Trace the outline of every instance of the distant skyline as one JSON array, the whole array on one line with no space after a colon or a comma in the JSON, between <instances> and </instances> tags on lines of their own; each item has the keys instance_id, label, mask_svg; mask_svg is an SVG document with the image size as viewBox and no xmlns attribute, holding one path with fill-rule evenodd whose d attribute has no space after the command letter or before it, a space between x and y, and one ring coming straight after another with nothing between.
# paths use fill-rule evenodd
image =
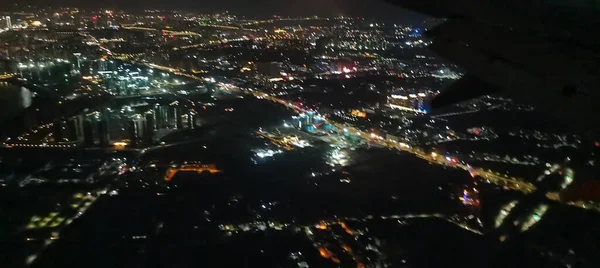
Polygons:
<instances>
[{"instance_id":1,"label":"distant skyline","mask_svg":"<svg viewBox=\"0 0 600 268\"><path fill-rule=\"evenodd\" d=\"M294 0L290 1L274 0L230 0L208 1L180 0L112 0L95 1L85 0L30 0L26 1L18 0L8 0L10 7L16 3L21 6L28 4L41 7L46 6L68 6L84 8L124 8L129 9L133 8L146 9L158 8L163 9L187 9L208 12L214 12L229 11L236 14L248 16L258 16L262 17L275 15L288 16L301 16L308 15L331 16L339 15L356 16L361 16L389 21L394 21L414 24L421 23L426 17L420 14L386 3L382 0Z\"/></svg>"}]
</instances>

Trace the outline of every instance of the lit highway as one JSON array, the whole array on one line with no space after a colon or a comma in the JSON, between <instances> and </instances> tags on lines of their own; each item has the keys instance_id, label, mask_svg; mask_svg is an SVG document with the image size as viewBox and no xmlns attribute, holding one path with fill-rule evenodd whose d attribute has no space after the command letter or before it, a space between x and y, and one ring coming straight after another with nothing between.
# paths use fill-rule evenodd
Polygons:
<instances>
[{"instance_id":1,"label":"lit highway","mask_svg":"<svg viewBox=\"0 0 600 268\"><path fill-rule=\"evenodd\" d=\"M165 66L149 63L141 63L151 68L167 72L172 73L172 74L182 76L200 81L204 81L204 80L196 76L185 73L184 74L181 70Z\"/></svg>"},{"instance_id":2,"label":"lit highway","mask_svg":"<svg viewBox=\"0 0 600 268\"><path fill-rule=\"evenodd\" d=\"M431 163L462 169L469 172L474 177L479 176L494 184L501 185L511 189L521 191L525 193L530 193L535 190L535 186L519 178L512 177L488 170L471 168L468 164L462 164L462 161L455 158L448 158L434 153L428 154L418 149L403 143L398 143L381 138L354 128L354 127L346 125L342 125L335 123L331 124L341 129L348 129L348 132L355 133L362 138L369 141L388 148L392 148L410 153L418 157Z\"/></svg>"},{"instance_id":3,"label":"lit highway","mask_svg":"<svg viewBox=\"0 0 600 268\"><path fill-rule=\"evenodd\" d=\"M135 26L126 26L124 25L120 27L128 30L132 30L151 31L160 31L166 34L177 36L202 36L198 33L189 31L180 31L162 30L151 28Z\"/></svg>"},{"instance_id":4,"label":"lit highway","mask_svg":"<svg viewBox=\"0 0 600 268\"><path fill-rule=\"evenodd\" d=\"M443 156L435 154L428 154L418 149L401 142L399 143L382 138L373 134L362 131L349 124L341 124L329 121L330 124L339 129L356 135L368 141L383 147L399 150L410 153L422 159L434 164L442 165L465 170L470 172L473 177L479 176L490 182L510 189L520 191L526 193L532 193L536 188L533 184L527 182L522 179L510 176L489 170L479 169L474 169L467 164L462 164L463 162L455 158L447 159ZM306 112L304 109L286 101L261 92L254 92L255 97L266 99L283 105L297 112Z\"/></svg>"},{"instance_id":5,"label":"lit highway","mask_svg":"<svg viewBox=\"0 0 600 268\"><path fill-rule=\"evenodd\" d=\"M537 188L532 184L520 178L513 177L493 171L470 167L469 165L460 160L455 158L447 159L443 156L434 155L426 153L417 148L412 147L404 143L391 141L360 130L349 124L341 124L329 121L326 122L341 130L345 130L360 137L365 140L386 148L390 148L410 153L415 156L427 161L433 164L437 164L464 170L469 172L474 177L479 176L489 182L494 184L525 193L531 193ZM251 94L260 99L266 99L285 106L299 113L306 112L306 110L282 99L277 98L260 91L253 91ZM181 75L198 80L204 80L196 76L189 74L183 73L178 69L147 63L147 66L177 75Z\"/></svg>"}]
</instances>

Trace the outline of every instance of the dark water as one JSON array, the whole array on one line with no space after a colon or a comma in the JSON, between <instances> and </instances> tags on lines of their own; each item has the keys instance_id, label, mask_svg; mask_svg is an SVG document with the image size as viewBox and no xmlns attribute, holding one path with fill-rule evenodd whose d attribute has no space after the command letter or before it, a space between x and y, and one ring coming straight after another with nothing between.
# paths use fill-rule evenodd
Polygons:
<instances>
[{"instance_id":1,"label":"dark water","mask_svg":"<svg viewBox=\"0 0 600 268\"><path fill-rule=\"evenodd\" d=\"M22 87L12 85L5 82L0 82L0 122L5 122L6 120L14 118L22 112L31 105L32 101L32 96L31 92L27 89Z\"/></svg>"}]
</instances>

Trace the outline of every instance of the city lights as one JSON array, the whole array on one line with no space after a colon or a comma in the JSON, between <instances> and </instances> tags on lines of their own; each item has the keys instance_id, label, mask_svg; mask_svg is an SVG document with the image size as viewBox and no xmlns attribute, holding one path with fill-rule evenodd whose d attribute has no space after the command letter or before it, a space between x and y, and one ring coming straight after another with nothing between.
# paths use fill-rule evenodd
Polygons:
<instances>
[{"instance_id":1,"label":"city lights","mask_svg":"<svg viewBox=\"0 0 600 268\"><path fill-rule=\"evenodd\" d=\"M564 268L579 263L594 265L595 249L591 227L600 208L596 199L597 137L568 129L541 114L532 105L513 99L514 92L486 95L438 108L436 102L456 80L469 78L459 66L437 56L431 49L440 49L428 30L389 19L356 15L318 16L287 16L305 10L290 2L285 14L265 16L235 10L204 13L189 9L155 9L152 2L139 9L51 7L19 4L6 6L0 20L0 93L4 102L0 168L0 185L5 203L0 208L6 214L0 237L8 237L12 248L3 252L10 265L43 266L88 262L101 267L143 266L149 263L204 266L295 267L394 267L447 266L447 254L469 266L480 266L480 260L501 259L498 265L513 267L536 262ZM465 19L460 16L446 19L420 18L415 26L449 25ZM498 52L513 45L508 38L522 31L508 32L494 43ZM462 31L455 44L478 39ZM548 51L531 49L530 58ZM520 262L510 256L534 257ZM498 243L506 245L498 259ZM559 57L554 63L570 63Z\"/></svg>"}]
</instances>

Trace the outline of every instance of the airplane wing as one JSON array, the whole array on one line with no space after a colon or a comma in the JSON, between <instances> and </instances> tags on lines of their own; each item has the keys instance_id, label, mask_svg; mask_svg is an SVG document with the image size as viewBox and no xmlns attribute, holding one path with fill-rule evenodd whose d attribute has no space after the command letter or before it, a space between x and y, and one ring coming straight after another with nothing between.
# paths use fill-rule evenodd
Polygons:
<instances>
[{"instance_id":1,"label":"airplane wing","mask_svg":"<svg viewBox=\"0 0 600 268\"><path fill-rule=\"evenodd\" d=\"M499 92L518 101L531 104L573 127L589 134L597 134L600 129L600 121L596 115L600 113L600 107L596 107L600 98L600 35L596 34L600 26L600 0L512 0L492 1L470 0L386 0L386 1L421 13L446 20L426 33L433 41L430 48L440 56L452 61L467 70L467 74L454 85L437 96L431 103L433 109L495 92Z\"/></svg>"}]
</instances>

